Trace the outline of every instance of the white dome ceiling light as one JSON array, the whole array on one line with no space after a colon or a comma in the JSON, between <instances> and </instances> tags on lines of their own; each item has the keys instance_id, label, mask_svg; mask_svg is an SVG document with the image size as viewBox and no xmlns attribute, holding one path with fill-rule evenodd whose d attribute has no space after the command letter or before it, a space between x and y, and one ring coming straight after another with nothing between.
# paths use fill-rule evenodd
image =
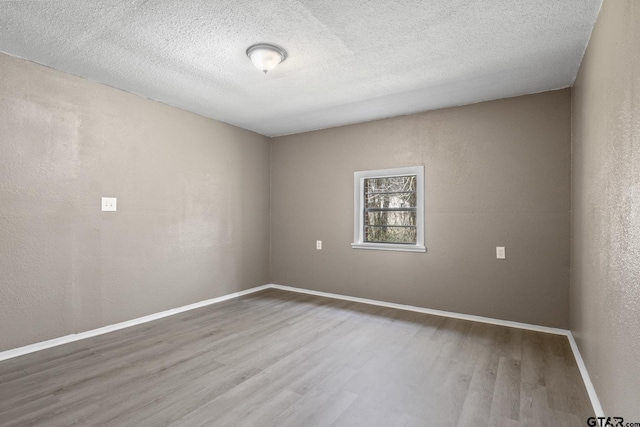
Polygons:
<instances>
[{"instance_id":1,"label":"white dome ceiling light","mask_svg":"<svg viewBox=\"0 0 640 427\"><path fill-rule=\"evenodd\" d=\"M269 44L261 43L250 46L247 50L246 53L256 67L265 73L273 69L287 58L287 54L285 50L279 47Z\"/></svg>"}]
</instances>

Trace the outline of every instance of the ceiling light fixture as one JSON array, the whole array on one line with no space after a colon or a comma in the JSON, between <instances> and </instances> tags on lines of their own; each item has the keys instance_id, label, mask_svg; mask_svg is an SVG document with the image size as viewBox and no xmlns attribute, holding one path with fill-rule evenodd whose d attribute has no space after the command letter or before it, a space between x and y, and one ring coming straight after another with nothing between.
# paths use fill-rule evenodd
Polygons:
<instances>
[{"instance_id":1,"label":"ceiling light fixture","mask_svg":"<svg viewBox=\"0 0 640 427\"><path fill-rule=\"evenodd\" d=\"M250 46L247 50L246 53L256 67L264 72L265 74L269 71L273 69L287 58L287 54L285 50L279 47L269 44L261 43Z\"/></svg>"}]
</instances>

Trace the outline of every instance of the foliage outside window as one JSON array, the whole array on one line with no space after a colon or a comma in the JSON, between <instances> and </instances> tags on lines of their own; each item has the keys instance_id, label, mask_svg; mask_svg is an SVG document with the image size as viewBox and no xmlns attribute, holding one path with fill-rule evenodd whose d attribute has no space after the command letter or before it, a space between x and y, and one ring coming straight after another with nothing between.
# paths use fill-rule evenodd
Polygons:
<instances>
[{"instance_id":1,"label":"foliage outside window","mask_svg":"<svg viewBox=\"0 0 640 427\"><path fill-rule=\"evenodd\" d=\"M405 176L368 178L364 180L364 242L416 244L416 175L406 175Z\"/></svg>"},{"instance_id":2,"label":"foliage outside window","mask_svg":"<svg viewBox=\"0 0 640 427\"><path fill-rule=\"evenodd\" d=\"M351 247L363 249L375 249L409 251L425 251L423 235L423 167L415 167L358 172L354 172L354 242Z\"/></svg>"}]
</instances>

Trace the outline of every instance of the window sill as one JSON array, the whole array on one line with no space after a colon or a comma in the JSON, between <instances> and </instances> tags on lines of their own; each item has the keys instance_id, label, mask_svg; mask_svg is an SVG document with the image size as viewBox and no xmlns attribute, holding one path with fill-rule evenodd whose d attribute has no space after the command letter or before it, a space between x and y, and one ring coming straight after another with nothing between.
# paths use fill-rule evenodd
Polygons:
<instances>
[{"instance_id":1,"label":"window sill","mask_svg":"<svg viewBox=\"0 0 640 427\"><path fill-rule=\"evenodd\" d=\"M413 252L426 252L426 248L423 246L414 245L392 244L365 243L352 243L351 246L354 249L382 250L390 251Z\"/></svg>"}]
</instances>

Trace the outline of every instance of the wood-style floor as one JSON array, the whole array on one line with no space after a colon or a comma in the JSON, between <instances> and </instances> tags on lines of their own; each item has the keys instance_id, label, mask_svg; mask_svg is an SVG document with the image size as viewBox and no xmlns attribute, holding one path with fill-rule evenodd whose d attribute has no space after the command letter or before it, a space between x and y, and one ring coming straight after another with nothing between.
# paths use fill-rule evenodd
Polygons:
<instances>
[{"instance_id":1,"label":"wood-style floor","mask_svg":"<svg viewBox=\"0 0 640 427\"><path fill-rule=\"evenodd\" d=\"M0 362L0 426L62 426L81 425L150 426L584 426L593 411L566 337L453 319L277 290L269 290L81 341Z\"/></svg>"}]
</instances>

